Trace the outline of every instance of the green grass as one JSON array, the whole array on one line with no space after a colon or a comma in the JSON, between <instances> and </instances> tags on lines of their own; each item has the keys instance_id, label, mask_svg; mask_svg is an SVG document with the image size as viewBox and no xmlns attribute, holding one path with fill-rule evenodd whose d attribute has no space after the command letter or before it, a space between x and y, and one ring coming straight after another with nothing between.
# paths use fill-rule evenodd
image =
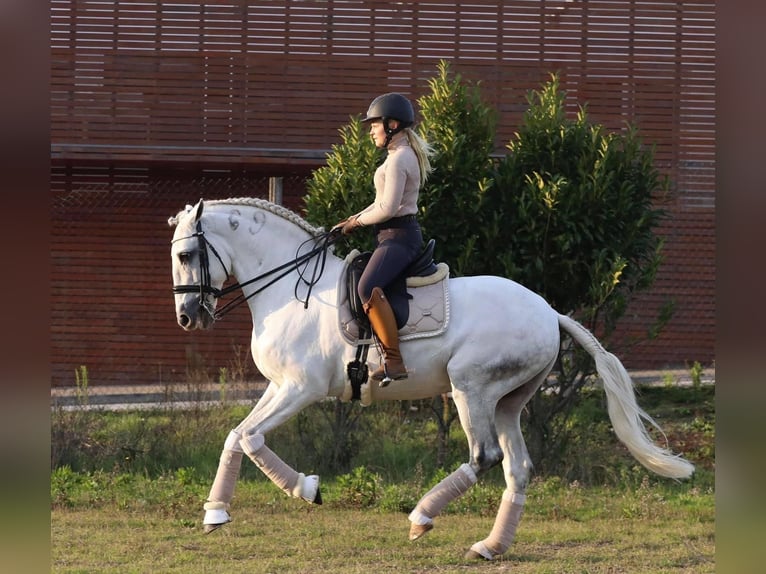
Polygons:
<instances>
[{"instance_id":1,"label":"green grass","mask_svg":"<svg viewBox=\"0 0 766 574\"><path fill-rule=\"evenodd\" d=\"M434 465L436 427L425 403L372 405L359 418L346 472L327 472L325 454L336 439L330 422L339 413L331 403L316 405L269 435L269 444L288 464L303 472L321 472L324 506L316 507L283 495L246 458L232 505L233 523L207 536L201 530L202 509L226 433L245 415L248 409L223 404L211 409L123 413L93 412L54 412L52 426L51 515L51 571L64 573L107 572L219 572L223 573L312 572L432 572L597 573L706 573L715 571L715 506L714 502L715 436L714 388L706 386L682 389L670 386L640 388L639 403L661 424L666 436L656 438L696 463L697 471L689 481L677 482L652 476L632 459L611 433L601 392L587 392L568 424L573 442L548 473L534 475L515 543L506 555L491 564L467 561L462 557L471 544L489 535L504 486L501 468L494 468L463 496L452 502L436 520L434 530L415 543L409 543L407 514L428 488L466 459L465 437L457 424L452 427L446 471Z\"/></svg>"},{"instance_id":2,"label":"green grass","mask_svg":"<svg viewBox=\"0 0 766 574\"><path fill-rule=\"evenodd\" d=\"M233 522L206 536L200 529L203 488L168 479L165 490L179 495L175 504L169 505L150 491L142 497L135 492L121 502L106 498L52 510L52 572L224 572L229 573L306 572L318 573L421 572L464 572L468 571L530 573L714 573L714 495L686 486L645 484L637 491L608 488L589 489L547 481L537 481L531 486L525 513L515 541L509 552L493 564L464 560L463 555L473 542L483 539L492 527L493 517L487 512L471 514L452 504L435 522L435 529L414 544L407 540L408 523L406 513L344 507L337 484L325 484L325 505L317 507L289 498L265 481L241 482L233 503Z\"/></svg>"}]
</instances>

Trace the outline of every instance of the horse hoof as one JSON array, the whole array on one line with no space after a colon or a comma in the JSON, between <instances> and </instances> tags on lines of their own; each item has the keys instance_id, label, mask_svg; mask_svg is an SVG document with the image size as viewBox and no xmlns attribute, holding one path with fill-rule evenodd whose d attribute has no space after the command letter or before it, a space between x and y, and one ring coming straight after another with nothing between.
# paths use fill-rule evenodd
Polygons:
<instances>
[{"instance_id":1,"label":"horse hoof","mask_svg":"<svg viewBox=\"0 0 766 574\"><path fill-rule=\"evenodd\" d=\"M309 476L304 476L300 485L300 497L304 500L309 503L321 505L322 501L319 483L319 477L316 475L311 475Z\"/></svg>"},{"instance_id":2,"label":"horse hoof","mask_svg":"<svg viewBox=\"0 0 766 574\"><path fill-rule=\"evenodd\" d=\"M494 557L485 546L481 543L477 543L472 546L466 553L464 556L465 559L472 560L477 560L492 561Z\"/></svg>"},{"instance_id":3,"label":"horse hoof","mask_svg":"<svg viewBox=\"0 0 766 574\"><path fill-rule=\"evenodd\" d=\"M410 528L409 537L409 541L414 541L418 539L429 531L433 528L433 523L421 524L417 524L413 523Z\"/></svg>"},{"instance_id":4,"label":"horse hoof","mask_svg":"<svg viewBox=\"0 0 766 574\"><path fill-rule=\"evenodd\" d=\"M204 524L203 526L203 530L204 534L208 534L222 527L222 526L227 523L223 523L219 524Z\"/></svg>"},{"instance_id":5,"label":"horse hoof","mask_svg":"<svg viewBox=\"0 0 766 574\"><path fill-rule=\"evenodd\" d=\"M465 553L464 558L468 560L477 560L488 561L492 559L488 559L481 554L470 549Z\"/></svg>"},{"instance_id":6,"label":"horse hoof","mask_svg":"<svg viewBox=\"0 0 766 574\"><path fill-rule=\"evenodd\" d=\"M219 528L232 520L226 508L227 504L220 502L208 502L204 504L205 514L203 521L203 530L205 534L207 534Z\"/></svg>"}]
</instances>

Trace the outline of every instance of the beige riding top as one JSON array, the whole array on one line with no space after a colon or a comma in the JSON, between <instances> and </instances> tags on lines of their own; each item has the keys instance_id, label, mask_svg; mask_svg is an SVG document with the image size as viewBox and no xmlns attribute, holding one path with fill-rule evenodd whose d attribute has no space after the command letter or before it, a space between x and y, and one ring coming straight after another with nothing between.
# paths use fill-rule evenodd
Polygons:
<instances>
[{"instance_id":1,"label":"beige riding top","mask_svg":"<svg viewBox=\"0 0 766 574\"><path fill-rule=\"evenodd\" d=\"M388 147L388 155L385 161L376 171L374 175L374 183L376 191L375 201L358 214L358 221L363 225L370 225L382 223L392 218L406 215L417 214L417 206L420 182L420 170L416 154L410 145L405 132L396 133Z\"/></svg>"}]
</instances>

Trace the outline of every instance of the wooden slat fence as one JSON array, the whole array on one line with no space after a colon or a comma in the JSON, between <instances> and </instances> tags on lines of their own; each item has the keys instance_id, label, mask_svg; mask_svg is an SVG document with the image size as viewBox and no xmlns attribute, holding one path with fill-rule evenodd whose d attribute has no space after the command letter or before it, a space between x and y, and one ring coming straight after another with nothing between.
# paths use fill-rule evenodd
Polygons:
<instances>
[{"instance_id":1,"label":"wooden slat fence","mask_svg":"<svg viewBox=\"0 0 766 574\"><path fill-rule=\"evenodd\" d=\"M439 59L449 60L454 72L479 85L483 99L499 113L495 150L502 154L526 108L526 94L558 71L573 114L578 103L587 105L590 119L616 131L633 122L647 144L655 146L657 164L674 182L673 220L664 228L667 259L654 290L637 305L623 327L626 341L644 331L659 306L670 297L677 301L677 315L660 340L631 350L628 365L645 368L713 360L714 303L715 91L715 2L532 0L485 2L276 1L259 4L237 0L206 2L51 0L51 142L54 239L52 249L53 320L53 385L71 384L74 363L90 364L97 383L151 382L158 377L181 378L188 360L180 350L193 343L201 362L223 366L231 351L216 337L181 334L172 319L172 301L168 298L167 217L199 196L266 195L268 176L287 176L286 202L299 210L305 176L321 164L351 115L364 113L372 96L392 89L416 98L427 92ZM247 346L247 337L235 328L231 339Z\"/></svg>"}]
</instances>

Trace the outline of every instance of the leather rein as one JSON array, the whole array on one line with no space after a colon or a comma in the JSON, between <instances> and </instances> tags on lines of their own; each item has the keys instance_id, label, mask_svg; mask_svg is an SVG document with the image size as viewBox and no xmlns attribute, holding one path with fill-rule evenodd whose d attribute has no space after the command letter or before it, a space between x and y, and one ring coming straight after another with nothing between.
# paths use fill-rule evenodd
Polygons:
<instances>
[{"instance_id":1,"label":"leather rein","mask_svg":"<svg viewBox=\"0 0 766 574\"><path fill-rule=\"evenodd\" d=\"M332 230L305 241L298 247L295 258L247 281L234 283L221 289L211 286L208 249L214 255L226 273L227 279L231 276L218 252L206 237L199 219L196 224L196 231L191 235L175 239L171 243L195 237L198 239L201 281L199 285L173 285L172 290L174 294L199 292L199 303L216 322L232 310L294 271L298 271L299 276L294 289L294 297L305 304L303 308L307 308L312 288L320 279L324 271L328 249L340 236L339 232ZM242 293L218 309L211 309L206 300L206 294L218 299L232 292L267 278L277 275L247 296ZM304 301L298 296L298 288L301 283L307 286L308 290ZM309 262L316 257L310 278L306 278L305 270ZM301 255L297 255L309 241L314 243L313 249Z\"/></svg>"}]
</instances>

